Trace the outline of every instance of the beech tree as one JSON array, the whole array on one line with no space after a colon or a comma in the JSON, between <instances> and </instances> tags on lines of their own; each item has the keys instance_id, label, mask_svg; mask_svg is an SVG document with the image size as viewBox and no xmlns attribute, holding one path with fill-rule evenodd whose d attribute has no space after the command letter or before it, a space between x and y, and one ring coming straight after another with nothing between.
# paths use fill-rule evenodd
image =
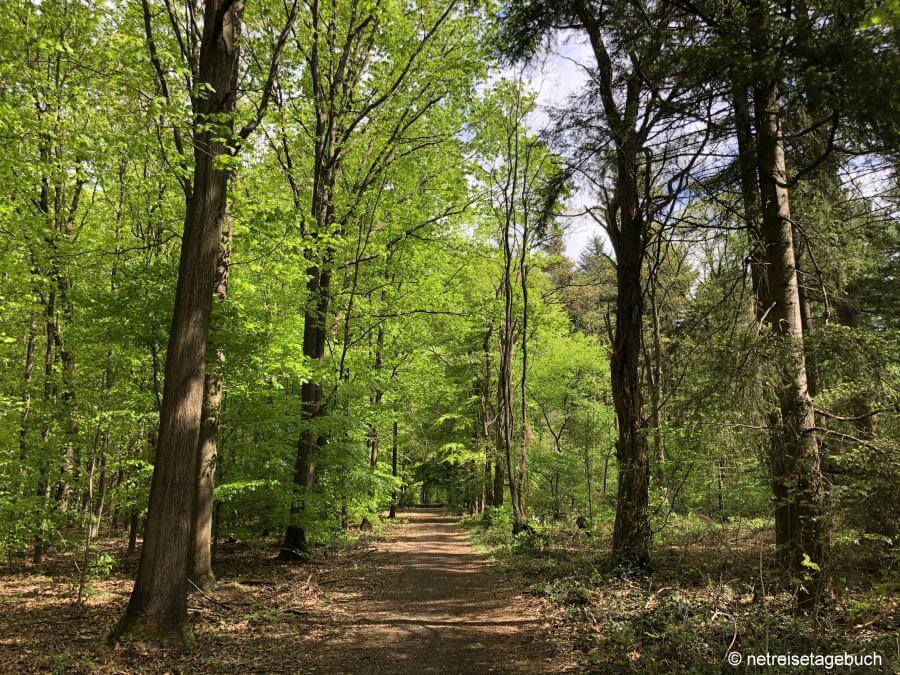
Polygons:
<instances>
[{"instance_id":1,"label":"beech tree","mask_svg":"<svg viewBox=\"0 0 900 675\"><path fill-rule=\"evenodd\" d=\"M205 2L202 13L189 6L184 37L176 21L172 24L188 73L186 82L193 112L189 137L194 152L191 178L179 178L185 197L185 217L175 301L164 369L164 383L152 482L140 566L126 613L110 635L113 641L132 634L155 636L164 643L189 644L193 640L187 618L188 579L192 571L193 537L198 530L192 517L197 497L200 453L200 427L204 393L207 342L214 279L225 214L231 160L239 145L258 126L270 98L280 54L296 13L296 2L276 43L256 115L234 137L233 122L237 93L243 2ZM162 96L170 106L173 98L157 49L149 0L141 1L148 52ZM177 152L184 158L185 146L182 132L177 122L171 131ZM165 6L171 20L171 7Z\"/></svg>"}]
</instances>

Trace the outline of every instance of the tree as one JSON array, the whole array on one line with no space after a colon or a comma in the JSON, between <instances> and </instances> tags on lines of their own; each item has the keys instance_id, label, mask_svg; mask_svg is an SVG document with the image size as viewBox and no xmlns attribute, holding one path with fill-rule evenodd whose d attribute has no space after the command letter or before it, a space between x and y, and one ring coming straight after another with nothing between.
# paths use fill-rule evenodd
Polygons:
<instances>
[{"instance_id":1,"label":"tree","mask_svg":"<svg viewBox=\"0 0 900 675\"><path fill-rule=\"evenodd\" d=\"M617 282L615 324L610 366L619 437L616 452L619 468L618 501L612 548L621 562L642 567L649 565L651 531L648 514L649 452L640 373L640 359L645 295L641 275L651 238L651 224L676 199L699 154L696 143L685 159L673 163L686 136L696 136L676 112L687 105L703 110L703 97L683 89L675 76L678 31L672 31L672 9L666 3L646 2L595 3L588 0L554 3L536 0L508 5L503 17L502 48L512 58L528 58L559 25L587 33L597 70L592 70L590 102L598 106L605 126L597 135L594 108L587 120L571 114L564 120L574 136L588 139L574 166L591 168L578 172L603 194L603 205L592 216L604 227L615 253ZM667 171L666 189L659 191L660 175ZM663 137L670 140L656 141L662 127L670 127Z\"/></svg>"},{"instance_id":2,"label":"tree","mask_svg":"<svg viewBox=\"0 0 900 675\"><path fill-rule=\"evenodd\" d=\"M193 639L187 619L187 596L195 529L192 516L197 494L200 426L204 394L207 341L214 280L227 200L230 161L237 149L233 128L239 65L239 42L244 3L215 0L204 3L202 29L188 25L188 44L175 31L193 82L190 91L192 110L191 137L194 164L191 179L181 178L185 199L185 216L177 287L165 363L163 396L147 519L139 569L126 613L111 633L111 641L133 634L154 638L166 644L189 645ZM246 139L258 125L270 97L280 53L296 13L296 3L277 42L259 106L254 118L239 131L237 141ZM171 104L171 96L154 38L149 0L142 1L148 53L165 100ZM173 127L173 138L180 155L185 155L181 129Z\"/></svg>"}]
</instances>

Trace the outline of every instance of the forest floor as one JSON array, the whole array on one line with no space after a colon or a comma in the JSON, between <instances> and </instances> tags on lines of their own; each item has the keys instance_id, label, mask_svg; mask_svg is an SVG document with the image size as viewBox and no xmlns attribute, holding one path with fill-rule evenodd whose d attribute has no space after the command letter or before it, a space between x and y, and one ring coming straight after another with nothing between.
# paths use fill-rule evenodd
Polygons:
<instances>
[{"instance_id":1,"label":"forest floor","mask_svg":"<svg viewBox=\"0 0 900 675\"><path fill-rule=\"evenodd\" d=\"M593 673L826 672L824 668L732 668L726 664L726 655L733 651L744 657L751 654L880 655L881 667L852 668L853 673L900 673L900 576L897 551L881 541L855 537L847 532L835 532L827 568L830 572L829 587L816 614L795 613L792 584L776 569L771 520L759 519L721 523L704 518L673 516L654 544L651 574L623 571L611 564L609 546L614 513L604 513L592 532L581 530L568 520L536 524L533 536L511 536L508 513L494 511L462 520L477 547L503 569L516 574L527 593L540 595L562 611L582 670ZM852 672L849 668L836 667L829 672Z\"/></svg>"},{"instance_id":2,"label":"forest floor","mask_svg":"<svg viewBox=\"0 0 900 675\"><path fill-rule=\"evenodd\" d=\"M0 567L0 672L326 672L331 673L510 672L514 673L565 672L575 667L559 619L546 600L524 595L516 576L499 572L474 551L456 520L437 510L418 509L400 515L406 521L341 549L323 549L311 563L290 566L276 561L272 550L236 544L221 547L216 591L190 595L189 608L198 646L192 654L176 655L140 643L109 649L104 637L125 607L137 561L124 555L119 540L102 543L120 562L108 576L91 579L87 601L80 608L74 601L77 584L72 555L56 554L38 569L23 569L22 563Z\"/></svg>"}]
</instances>

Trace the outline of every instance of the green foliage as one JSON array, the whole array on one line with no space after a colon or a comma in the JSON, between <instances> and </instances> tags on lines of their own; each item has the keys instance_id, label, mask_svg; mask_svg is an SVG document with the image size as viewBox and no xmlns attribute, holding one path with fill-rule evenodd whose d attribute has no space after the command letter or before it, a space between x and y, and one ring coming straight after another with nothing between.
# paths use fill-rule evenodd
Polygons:
<instances>
[{"instance_id":1,"label":"green foliage","mask_svg":"<svg viewBox=\"0 0 900 675\"><path fill-rule=\"evenodd\" d=\"M599 226L621 206L608 191L610 125L593 86L548 112L522 72L501 71L494 54L533 56L559 26L581 21L573 2L465 3L448 12L444 2L299 3L302 16L286 42L269 106L254 135L242 141L232 131L255 119L286 5L246 2L242 40L241 92L233 118L195 118L193 105L215 93L197 86L168 2L148 1L158 67L150 53L141 3L10 0L0 4L0 552L10 556L78 546L85 529L124 538L126 525L145 516L164 387L164 369L187 199L192 198L194 132L208 128L234 152L217 160L230 171L227 297L213 304L207 369L222 378L215 495L216 535L273 544L288 525L303 525L314 545L343 540L352 526L379 524L391 503L439 502L462 514L493 554L533 577L536 590L584 620L607 584L621 582L604 568L617 500L616 419L609 372L618 270L607 240L598 235L571 261L566 252L565 229ZM782 363L789 351L761 324L747 258L755 244L744 221L734 149L732 85L765 71L780 77L798 271L812 323L804 328L805 359L816 376L816 424L827 487L825 514L839 545L895 565L900 518L898 254L896 155L898 3L809 2L773 17L773 43L753 51L740 2L714 25L669 3L597 3L622 63L656 48L664 55L640 76L659 83L651 97L686 91L711 98L709 139L671 214L648 208L641 371L642 427L650 446L650 513L657 556L689 537L771 530L771 476ZM694 670L715 661L732 628L711 600L671 595L607 606L603 638L586 646L590 666L600 671L634 650ZM515 448L525 456L525 500L532 531L512 537L510 509L485 506L498 460L496 412L504 243L518 260L511 272ZM641 192L653 204L663 198L687 149L667 138L668 130L642 148ZM305 314L317 299L309 271L325 266L330 273L324 359L304 357ZM309 432L318 437L314 483L309 492L295 484L298 439ZM743 607L749 645L761 642L757 619L787 634L788 610ZM324 112L328 112L334 188L320 195ZM702 127L697 108L666 103L674 124ZM107 577L119 562L104 552L90 557L89 577ZM321 415L305 413L304 388L322 385ZM646 26L665 10L678 28L659 36ZM804 563L806 572L829 571L828 557ZM547 113L555 125L538 134L533 120ZM344 53L328 42L356 34ZM309 51L319 38L318 81ZM351 77L328 79L345 66Z\"/></svg>"}]
</instances>

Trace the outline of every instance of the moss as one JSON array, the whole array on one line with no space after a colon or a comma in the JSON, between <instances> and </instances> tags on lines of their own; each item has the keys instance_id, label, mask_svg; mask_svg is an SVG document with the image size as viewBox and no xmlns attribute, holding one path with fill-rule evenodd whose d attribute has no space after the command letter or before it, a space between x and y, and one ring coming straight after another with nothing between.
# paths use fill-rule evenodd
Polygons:
<instances>
[{"instance_id":1,"label":"moss","mask_svg":"<svg viewBox=\"0 0 900 675\"><path fill-rule=\"evenodd\" d=\"M168 625L156 619L145 617L132 617L127 614L118 622L109 637L110 644L137 643L141 642L155 644L164 648L190 652L194 650L197 645L195 636L189 622L185 621L172 625Z\"/></svg>"}]
</instances>

